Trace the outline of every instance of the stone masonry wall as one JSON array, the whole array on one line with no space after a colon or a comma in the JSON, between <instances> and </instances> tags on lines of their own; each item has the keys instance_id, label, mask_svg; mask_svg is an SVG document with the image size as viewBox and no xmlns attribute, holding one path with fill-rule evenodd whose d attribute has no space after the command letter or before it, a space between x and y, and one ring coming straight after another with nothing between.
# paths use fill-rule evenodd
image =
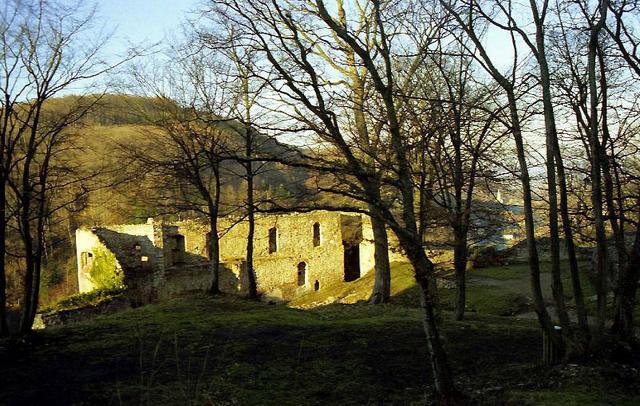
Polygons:
<instances>
[{"instance_id":1,"label":"stone masonry wall","mask_svg":"<svg viewBox=\"0 0 640 406\"><path fill-rule=\"evenodd\" d=\"M343 240L348 240L347 245L359 245L360 277L372 269L374 264L373 234L369 218L358 214L315 211L308 213L298 213L256 216L254 248L254 266L259 291L267 297L289 299L309 290L323 287L330 283L344 280L345 254ZM81 268L81 254L102 247L115 252L118 262L130 281L134 280L140 295L147 299L171 297L185 291L205 291L211 283L211 276L208 261L208 225L195 221L185 221L169 225L150 219L146 224L109 226L95 229L81 229L77 231L79 283L82 291L94 289L90 278ZM234 219L221 219L219 227L221 260L220 275L220 288L227 293L247 293L247 280L245 259L248 225L245 221L234 224ZM319 227L319 239L314 238L314 227Z\"/></svg>"}]
</instances>

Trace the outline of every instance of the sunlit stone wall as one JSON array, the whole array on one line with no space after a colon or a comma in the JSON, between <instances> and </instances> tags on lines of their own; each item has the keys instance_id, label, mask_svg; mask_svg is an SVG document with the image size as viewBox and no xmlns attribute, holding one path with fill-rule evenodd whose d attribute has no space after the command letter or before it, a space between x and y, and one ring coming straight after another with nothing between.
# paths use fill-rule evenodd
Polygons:
<instances>
[{"instance_id":1,"label":"sunlit stone wall","mask_svg":"<svg viewBox=\"0 0 640 406\"><path fill-rule=\"evenodd\" d=\"M314 212L256 216L254 242L254 267L259 292L267 298L290 299L306 291L320 289L330 283L345 280L345 246L357 246L358 256L351 259L358 264L360 277L371 271L374 265L373 235L369 218L358 214L321 211ZM79 284L84 292L96 287L86 269L87 254L105 248L114 252L118 268L124 271L128 285L134 285L141 301L171 297L186 291L205 291L211 284L208 243L209 228L207 224L195 221L183 221L176 224L166 224L150 219L146 224L109 226L89 229L80 229L76 232ZM248 285L245 263L248 228L248 222L225 218L219 221L220 251L220 290L231 293L246 294Z\"/></svg>"}]
</instances>

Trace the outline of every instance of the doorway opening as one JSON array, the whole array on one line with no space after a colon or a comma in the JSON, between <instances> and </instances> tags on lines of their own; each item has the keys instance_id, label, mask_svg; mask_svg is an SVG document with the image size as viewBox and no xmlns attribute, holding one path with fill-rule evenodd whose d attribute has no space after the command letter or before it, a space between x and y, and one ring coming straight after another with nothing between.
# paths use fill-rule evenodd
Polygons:
<instances>
[{"instance_id":1,"label":"doorway opening","mask_svg":"<svg viewBox=\"0 0 640 406\"><path fill-rule=\"evenodd\" d=\"M348 246L344 245L344 281L348 282L356 280L360 277L360 264L359 245Z\"/></svg>"}]
</instances>

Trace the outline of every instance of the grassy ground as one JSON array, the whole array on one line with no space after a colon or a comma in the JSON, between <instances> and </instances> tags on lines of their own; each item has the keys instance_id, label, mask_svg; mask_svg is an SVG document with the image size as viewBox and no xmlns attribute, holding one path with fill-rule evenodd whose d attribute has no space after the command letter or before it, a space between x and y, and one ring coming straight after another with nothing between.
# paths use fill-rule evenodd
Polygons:
<instances>
[{"instance_id":1,"label":"grassy ground","mask_svg":"<svg viewBox=\"0 0 640 406\"><path fill-rule=\"evenodd\" d=\"M467 310L473 313L503 316L516 314L527 308L526 289L522 293L503 289L499 286L494 286L483 284L469 284L467 291ZM338 303L356 303L368 300L373 286L374 274L369 273L352 283L341 283L328 286L319 291L300 296L291 302L290 306L305 308L314 307L319 304ZM414 280L412 268L408 263L392 263L392 278L391 282L392 292L392 303L408 307L417 307L419 303L419 291ZM454 288L438 288L441 310L453 310L455 306L456 293ZM490 271L490 275L502 272L500 270Z\"/></svg>"},{"instance_id":2,"label":"grassy ground","mask_svg":"<svg viewBox=\"0 0 640 406\"><path fill-rule=\"evenodd\" d=\"M211 298L202 296L182 299L126 311L87 322L42 331L17 351L3 356L0 365L3 384L0 388L0 404L193 404L288 405L311 404L423 404L431 399L430 375L419 310L400 306L333 305L307 311L225 297ZM489 404L506 399L516 404L561 404L569 396L596 402L609 399L628 404L639 400L637 379L630 383L618 378L596 376L589 379L599 385L573 384L557 389L562 380L537 364L540 353L540 338L536 323L492 316L474 316L464 322L444 322L444 335L459 384L467 392Z\"/></svg>"},{"instance_id":3,"label":"grassy ground","mask_svg":"<svg viewBox=\"0 0 640 406\"><path fill-rule=\"evenodd\" d=\"M0 342L0 405L55 404L128 404L151 405L194 404L236 405L367 404L425 404L432 400L431 381L420 311L411 300L416 299L410 269L402 264L394 264L394 303L381 306L335 303L306 310L246 301L238 298L195 296L137 308L85 322L40 331L28 342L11 351L3 351ZM449 321L444 313L443 334L458 385L480 404L543 405L640 405L640 379L636 370L592 361L586 366L568 365L551 368L540 366L541 341L539 329L534 321L492 315L506 297L492 287L480 286L475 301L477 308L464 322ZM367 277L356 282L327 288L324 296L309 296L297 305L346 296L350 302L366 296Z\"/></svg>"}]
</instances>

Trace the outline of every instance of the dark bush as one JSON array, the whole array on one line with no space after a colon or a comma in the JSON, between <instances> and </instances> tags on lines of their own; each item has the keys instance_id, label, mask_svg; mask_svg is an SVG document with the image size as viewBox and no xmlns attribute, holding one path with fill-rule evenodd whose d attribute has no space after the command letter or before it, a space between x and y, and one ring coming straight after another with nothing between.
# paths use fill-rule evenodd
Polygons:
<instances>
[{"instance_id":1,"label":"dark bush","mask_svg":"<svg viewBox=\"0 0 640 406\"><path fill-rule=\"evenodd\" d=\"M494 246L484 247L475 249L470 255L470 259L473 263L474 268L482 268L494 266L502 266L508 264L508 258L505 252L497 250Z\"/></svg>"}]
</instances>

